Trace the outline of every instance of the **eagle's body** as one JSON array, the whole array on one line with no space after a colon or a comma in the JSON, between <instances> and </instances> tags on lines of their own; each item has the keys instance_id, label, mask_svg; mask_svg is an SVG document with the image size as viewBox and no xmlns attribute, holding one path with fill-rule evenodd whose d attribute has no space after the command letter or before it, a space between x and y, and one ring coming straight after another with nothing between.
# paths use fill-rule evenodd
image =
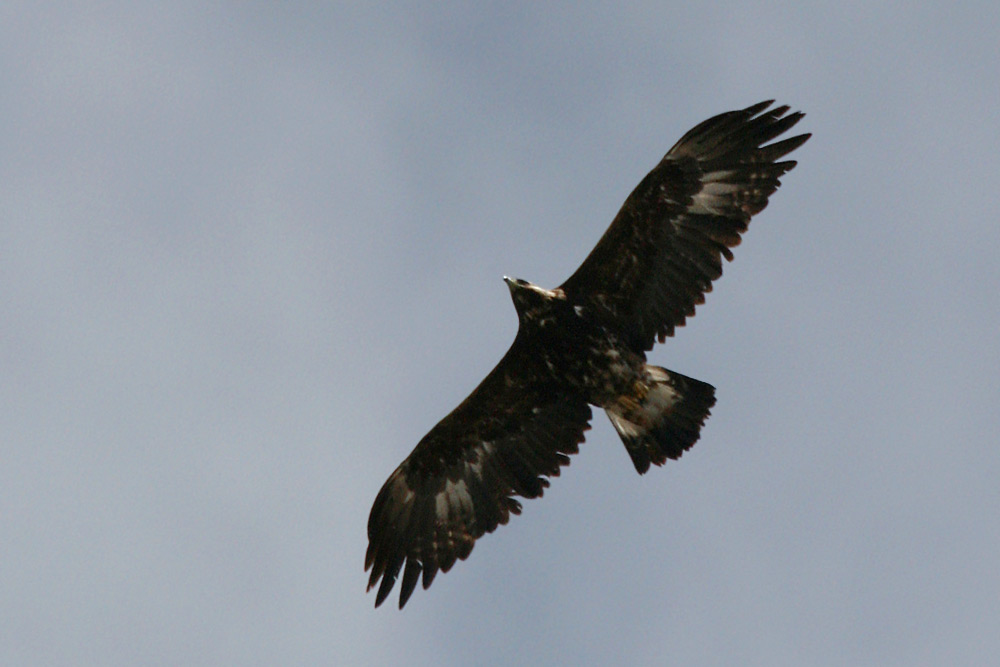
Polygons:
<instances>
[{"instance_id":1,"label":"eagle's body","mask_svg":"<svg viewBox=\"0 0 1000 667\"><path fill-rule=\"evenodd\" d=\"M606 309L571 299L560 289L549 291L517 279L506 279L520 320L519 346L528 352L525 356L538 365L535 373L551 382L577 394L589 404L603 406L628 390L641 375L645 358L630 349L615 326L614 319Z\"/></svg>"},{"instance_id":2,"label":"eagle's body","mask_svg":"<svg viewBox=\"0 0 1000 667\"><path fill-rule=\"evenodd\" d=\"M507 354L466 400L434 427L383 485L369 517L366 569L372 568L369 589L382 579L375 606L384 601L402 569L401 608L421 578L426 589L436 574L468 556L476 539L521 511L515 496L537 498L578 447L591 417L591 405L605 409L639 473L678 457L694 444L715 400L711 385L647 363L645 353L686 321L722 272L721 258L732 259L730 248L738 244L751 216L762 210L779 183L778 177L795 166L795 161L776 161L808 139L808 134L765 145L803 117L767 102L709 119L686 134L634 190L592 253L569 279L553 291L505 277L519 318L519 331Z\"/></svg>"},{"instance_id":3,"label":"eagle's body","mask_svg":"<svg viewBox=\"0 0 1000 667\"><path fill-rule=\"evenodd\" d=\"M668 458L677 458L697 440L700 426L714 402L714 389L709 385L668 370L647 365L644 352L629 344L627 331L621 327L620 319L606 304L582 294L566 293L565 289L546 290L522 280L504 278L510 288L520 322L518 335L512 348L523 352L519 357L533 367L521 367L520 373L539 378L589 404L604 408L622 438L638 472L646 473L651 461L660 465ZM664 428L674 429L671 434L662 433Z\"/></svg>"}]
</instances>

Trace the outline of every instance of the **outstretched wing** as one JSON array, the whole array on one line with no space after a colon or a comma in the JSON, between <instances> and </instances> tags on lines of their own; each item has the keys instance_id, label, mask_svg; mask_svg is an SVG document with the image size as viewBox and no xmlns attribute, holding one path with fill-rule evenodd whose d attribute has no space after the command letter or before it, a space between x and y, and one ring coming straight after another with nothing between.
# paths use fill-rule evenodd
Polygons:
<instances>
[{"instance_id":1,"label":"outstretched wing","mask_svg":"<svg viewBox=\"0 0 1000 667\"><path fill-rule=\"evenodd\" d=\"M469 397L439 423L421 441L384 484L375 501L368 522L369 543L365 569L371 569L368 590L382 579L376 598L376 608L389 594L401 569L403 573L399 602L402 609L421 577L426 590L439 570L447 572L457 559L467 558L477 538L508 522L510 514L519 514L521 506L512 496L539 497L549 482L544 476L558 476L561 466L569 463L568 455L577 452L592 414L586 401L542 380L519 336L502 360Z\"/></svg>"},{"instance_id":2,"label":"outstretched wing","mask_svg":"<svg viewBox=\"0 0 1000 667\"><path fill-rule=\"evenodd\" d=\"M787 105L768 110L772 100L708 119L684 135L628 197L614 221L588 257L562 287L570 299L589 301L608 310L624 325L631 344L638 350L649 350L657 339L662 342L691 315L722 272L722 257L732 261L731 247L738 245L751 217L767 206L769 196L780 186L779 177L794 167L795 161L777 161L810 138L807 133L764 146L797 123L805 115L798 112L787 115Z\"/></svg>"}]
</instances>

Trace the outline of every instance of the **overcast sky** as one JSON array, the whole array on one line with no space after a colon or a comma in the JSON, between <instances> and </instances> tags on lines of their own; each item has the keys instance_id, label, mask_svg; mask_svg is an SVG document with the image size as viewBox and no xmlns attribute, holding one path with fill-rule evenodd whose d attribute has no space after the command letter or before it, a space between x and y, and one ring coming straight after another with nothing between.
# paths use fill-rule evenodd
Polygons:
<instances>
[{"instance_id":1,"label":"overcast sky","mask_svg":"<svg viewBox=\"0 0 1000 667\"><path fill-rule=\"evenodd\" d=\"M983 665L1000 653L1000 267L1000 112L999 8L994 0L961 3L847 2L814 5L772 1L722 3L477 4L159 3L5 3L0 10L0 659L3 665L400 664ZM556 286L584 259L630 191L684 131L711 115L773 97L808 113L798 127L815 134L695 319L651 354L651 361L716 385L718 402L697 446L679 461L639 477L602 412L571 465L546 493L398 612L395 597L375 611L363 568L368 510L383 481L428 429L465 397L507 349L517 326L502 274Z\"/></svg>"}]
</instances>

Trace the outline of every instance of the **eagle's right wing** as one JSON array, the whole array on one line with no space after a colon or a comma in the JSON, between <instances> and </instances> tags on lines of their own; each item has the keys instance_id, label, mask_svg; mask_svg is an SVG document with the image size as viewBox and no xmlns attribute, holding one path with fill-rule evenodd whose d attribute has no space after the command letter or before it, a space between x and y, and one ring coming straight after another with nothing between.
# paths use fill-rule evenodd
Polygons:
<instances>
[{"instance_id":1,"label":"eagle's right wing","mask_svg":"<svg viewBox=\"0 0 1000 667\"><path fill-rule=\"evenodd\" d=\"M375 600L378 607L390 592L399 573L403 569L399 606L403 607L421 577L426 590L439 570L447 572L456 560L468 557L476 539L508 521L510 513L520 514L520 505L513 495L529 498L541 496L549 481L543 476L556 476L583 440L592 413L586 401L542 380L542 370L535 371L536 362L524 349L519 336L501 361L465 401L436 425L391 475L376 497L368 523L369 545L366 556L366 570L371 569L368 590L382 580Z\"/></svg>"},{"instance_id":2,"label":"eagle's right wing","mask_svg":"<svg viewBox=\"0 0 1000 667\"><path fill-rule=\"evenodd\" d=\"M794 167L795 161L777 161L809 139L808 133L765 145L795 125L804 115L798 112L786 115L787 105L767 110L772 102L763 102L739 111L724 113L703 122L683 136L629 196L607 231L577 271L561 286L571 300L589 301L609 311L626 331L635 350L647 350L682 325L722 273L722 257L732 260L731 248L737 245L751 218L768 204L768 197L780 186L779 177Z\"/></svg>"}]
</instances>

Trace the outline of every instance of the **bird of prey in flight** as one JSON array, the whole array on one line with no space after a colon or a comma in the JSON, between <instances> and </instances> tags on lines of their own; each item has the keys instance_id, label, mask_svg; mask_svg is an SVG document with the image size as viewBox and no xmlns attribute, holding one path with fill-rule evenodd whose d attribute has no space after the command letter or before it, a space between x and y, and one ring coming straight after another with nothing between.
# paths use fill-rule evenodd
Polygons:
<instances>
[{"instance_id":1,"label":"bird of prey in flight","mask_svg":"<svg viewBox=\"0 0 1000 667\"><path fill-rule=\"evenodd\" d=\"M809 139L807 133L767 144L796 124L804 115L768 101L710 118L686 133L630 194L610 226L581 266L560 286L550 290L519 279L505 277L519 320L519 330L509 350L475 390L423 437L380 489L370 513L365 570L371 570L368 590L379 584L375 607L385 600L402 570L399 607L403 608L419 580L426 590L437 574L469 556L476 540L522 510L518 498L538 498L583 441L594 406L605 410L639 474L692 448L715 400L713 386L646 362L646 353L685 323L722 273L722 258L730 261L752 216L761 211L795 161L781 159Z\"/></svg>"}]
</instances>

